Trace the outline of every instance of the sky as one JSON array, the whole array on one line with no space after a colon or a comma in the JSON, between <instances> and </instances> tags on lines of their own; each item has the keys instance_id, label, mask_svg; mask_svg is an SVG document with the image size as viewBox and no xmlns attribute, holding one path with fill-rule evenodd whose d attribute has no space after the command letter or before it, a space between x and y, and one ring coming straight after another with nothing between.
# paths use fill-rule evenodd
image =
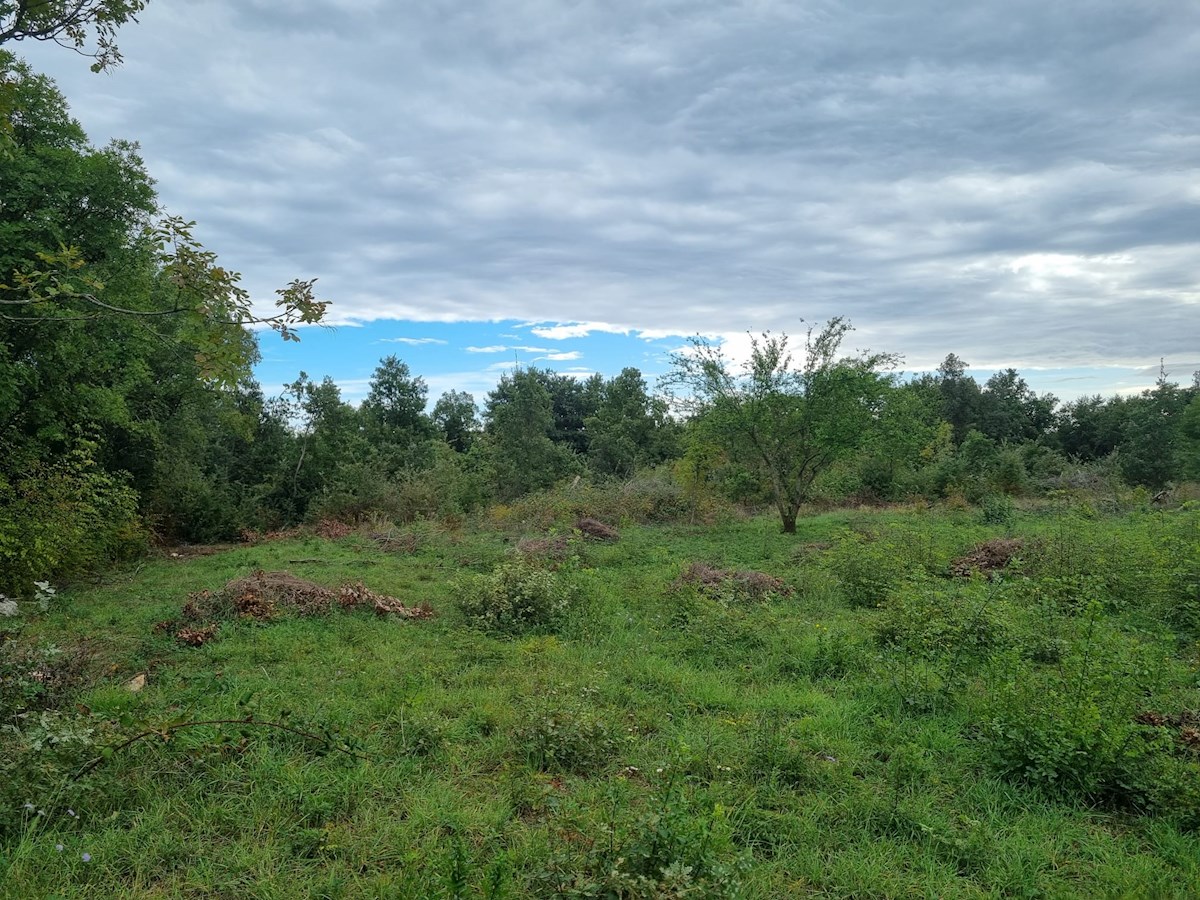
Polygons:
<instances>
[{"instance_id":1,"label":"sky","mask_svg":"<svg viewBox=\"0 0 1200 900\"><path fill-rule=\"evenodd\" d=\"M196 235L266 303L291 279L316 277L335 329L306 329L298 346L264 336L259 376L269 394L300 372L335 378L350 401L361 400L378 359L395 353L428 382L432 399L451 388L483 395L514 364L611 375L632 364L654 379L691 334L727 341L734 357L763 329L799 335L811 324L844 315L857 327L846 347L900 353L906 372L930 370L953 351L981 378L1012 365L1037 389L1063 397L1137 391L1153 384L1162 360L1171 379L1187 384L1200 365L1200 4L1175 0L984 0L968 3L927 0L505 0L156 0L119 36L125 64L110 74L92 75L87 60L54 45L9 45L57 82L94 143L136 139L167 211L198 221Z\"/></svg>"}]
</instances>

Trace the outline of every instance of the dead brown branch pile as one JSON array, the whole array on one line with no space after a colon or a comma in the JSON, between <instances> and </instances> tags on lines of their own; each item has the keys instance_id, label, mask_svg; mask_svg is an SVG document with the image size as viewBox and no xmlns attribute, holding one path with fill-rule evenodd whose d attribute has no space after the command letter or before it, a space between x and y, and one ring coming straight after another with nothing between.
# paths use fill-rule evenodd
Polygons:
<instances>
[{"instance_id":1,"label":"dead brown branch pile","mask_svg":"<svg viewBox=\"0 0 1200 900\"><path fill-rule=\"evenodd\" d=\"M693 562L677 578L674 586L695 585L701 592L714 596L724 597L730 594L749 600L762 600L774 596L790 596L792 588L780 579L765 573L751 570L741 571L720 569L703 563Z\"/></svg>"},{"instance_id":2,"label":"dead brown branch pile","mask_svg":"<svg viewBox=\"0 0 1200 900\"><path fill-rule=\"evenodd\" d=\"M1024 543L1018 538L995 538L980 544L967 554L953 561L950 567L951 575L958 577L969 577L975 573L987 575L1005 568L1024 549Z\"/></svg>"},{"instance_id":3,"label":"dead brown branch pile","mask_svg":"<svg viewBox=\"0 0 1200 900\"><path fill-rule=\"evenodd\" d=\"M348 583L334 590L283 571L267 572L260 570L247 577L232 580L218 591L202 591L189 594L181 612L181 622L163 622L156 626L156 630L172 630L179 642L192 646L200 646L216 636L219 620L250 619L266 622L274 619L286 611L302 616L328 615L336 609L349 610L369 607L379 616L393 616L409 619L425 619L433 616L432 609L426 604L410 606L395 598L373 592L360 582Z\"/></svg>"}]
</instances>

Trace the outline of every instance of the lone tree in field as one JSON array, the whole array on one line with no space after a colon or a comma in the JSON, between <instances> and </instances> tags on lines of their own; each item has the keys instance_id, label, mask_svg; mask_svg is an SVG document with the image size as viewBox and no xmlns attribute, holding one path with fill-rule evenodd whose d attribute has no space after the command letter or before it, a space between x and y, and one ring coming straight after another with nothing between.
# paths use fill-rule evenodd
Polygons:
<instances>
[{"instance_id":1,"label":"lone tree in field","mask_svg":"<svg viewBox=\"0 0 1200 900\"><path fill-rule=\"evenodd\" d=\"M888 373L899 361L896 355L863 353L838 359L838 350L851 325L841 317L831 319L820 331L810 328L805 337L803 363L797 364L788 348L788 335L752 337L751 357L739 372L733 372L720 347L698 337L690 340L691 349L674 355L666 383L681 390L680 404L695 416L699 426L734 457L755 465L768 478L785 533L795 533L797 513L808 496L815 477L836 461L860 449L869 438L893 380Z\"/></svg>"}]
</instances>

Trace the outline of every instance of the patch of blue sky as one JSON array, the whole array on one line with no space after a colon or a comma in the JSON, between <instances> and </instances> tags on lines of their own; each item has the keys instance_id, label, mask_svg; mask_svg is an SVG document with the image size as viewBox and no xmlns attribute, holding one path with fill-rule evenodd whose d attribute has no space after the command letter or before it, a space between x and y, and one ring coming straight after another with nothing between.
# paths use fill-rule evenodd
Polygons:
<instances>
[{"instance_id":1,"label":"patch of blue sky","mask_svg":"<svg viewBox=\"0 0 1200 900\"><path fill-rule=\"evenodd\" d=\"M267 332L260 337L262 359L255 372L267 396L276 395L303 370L317 382L327 375L338 384L346 401L357 404L367 395L372 374L383 358L393 354L408 364L412 373L426 379L431 406L444 391L469 391L481 405L502 375L518 366L544 368L581 378L597 373L610 378L626 367L639 368L652 390L660 376L669 370L671 354L686 345L686 335L603 330L605 326L525 322L516 320L445 322L377 320L359 325L303 329L300 343L283 343ZM1154 386L1158 369L1109 366L1034 368L1014 366L1034 391L1052 393L1064 402L1086 395L1134 394ZM1168 367L1169 379L1186 385L1200 363L1181 363ZM970 368L966 371L983 384L996 370Z\"/></svg>"},{"instance_id":2,"label":"patch of blue sky","mask_svg":"<svg viewBox=\"0 0 1200 900\"><path fill-rule=\"evenodd\" d=\"M684 344L682 336L643 338L637 333L590 331L586 334L555 329L554 323L533 323L510 320L495 322L422 322L378 320L359 325L302 329L300 343L283 343L269 333L260 334L261 361L254 371L267 396L277 395L303 371L317 382L328 375L340 386L344 400L357 404L367 395L372 374L383 358L394 355L407 363L412 373L427 381L431 406L444 391L457 390L470 392L480 404L502 375L518 366L545 368L579 378L596 373L609 378L628 366L640 369L652 389L658 376L668 371L670 353Z\"/></svg>"}]
</instances>

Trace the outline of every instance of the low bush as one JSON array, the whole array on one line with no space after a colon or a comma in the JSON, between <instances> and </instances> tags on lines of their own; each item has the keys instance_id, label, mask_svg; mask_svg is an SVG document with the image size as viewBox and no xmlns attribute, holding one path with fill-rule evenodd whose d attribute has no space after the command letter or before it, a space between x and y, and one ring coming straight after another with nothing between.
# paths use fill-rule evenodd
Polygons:
<instances>
[{"instance_id":1,"label":"low bush","mask_svg":"<svg viewBox=\"0 0 1200 900\"><path fill-rule=\"evenodd\" d=\"M1178 813L1198 794L1194 784L1200 777L1200 760L1171 729L1156 727L1145 706L1155 694L1161 660L1148 651L1132 650L1117 639L1090 633L1100 612L1094 603L1087 637L1053 669L1037 670L1013 657L997 658L995 665L1006 677L990 697L982 734L994 768L1004 777L1030 785L1058 798L1155 812Z\"/></svg>"},{"instance_id":2,"label":"low bush","mask_svg":"<svg viewBox=\"0 0 1200 900\"><path fill-rule=\"evenodd\" d=\"M938 590L930 588L903 593L888 602L874 628L877 641L883 646L928 658L984 657L1006 643L1008 638L1008 627L995 597L982 586L969 586L954 590Z\"/></svg>"},{"instance_id":3,"label":"low bush","mask_svg":"<svg viewBox=\"0 0 1200 900\"><path fill-rule=\"evenodd\" d=\"M868 607L882 605L905 583L924 577L924 568L907 546L890 536L842 531L825 557L826 564L838 581L843 597L851 607Z\"/></svg>"},{"instance_id":4,"label":"low bush","mask_svg":"<svg viewBox=\"0 0 1200 900\"><path fill-rule=\"evenodd\" d=\"M718 803L703 807L695 800L688 798L674 780L652 795L646 808L629 829L610 827L603 840L597 840L583 857L569 851L556 854L548 867L534 876L538 895L584 898L628 898L634 900L685 898L692 900L732 900L743 895L742 881L751 864L747 855L736 853L727 809Z\"/></svg>"},{"instance_id":5,"label":"low bush","mask_svg":"<svg viewBox=\"0 0 1200 900\"><path fill-rule=\"evenodd\" d=\"M1005 493L988 493L980 501L981 520L984 524L1006 526L1013 524L1016 513L1015 506L1011 498Z\"/></svg>"},{"instance_id":6,"label":"low bush","mask_svg":"<svg viewBox=\"0 0 1200 900\"><path fill-rule=\"evenodd\" d=\"M513 737L515 744L525 755L530 765L541 771L587 774L606 763L617 749L612 729L603 719L592 713L569 707L554 709L533 709L525 717L523 723L515 729Z\"/></svg>"},{"instance_id":7,"label":"low bush","mask_svg":"<svg viewBox=\"0 0 1200 900\"><path fill-rule=\"evenodd\" d=\"M577 592L562 576L519 559L499 563L489 574L470 576L459 583L459 605L465 616L484 630L508 634L552 630L559 624L574 600Z\"/></svg>"}]
</instances>

